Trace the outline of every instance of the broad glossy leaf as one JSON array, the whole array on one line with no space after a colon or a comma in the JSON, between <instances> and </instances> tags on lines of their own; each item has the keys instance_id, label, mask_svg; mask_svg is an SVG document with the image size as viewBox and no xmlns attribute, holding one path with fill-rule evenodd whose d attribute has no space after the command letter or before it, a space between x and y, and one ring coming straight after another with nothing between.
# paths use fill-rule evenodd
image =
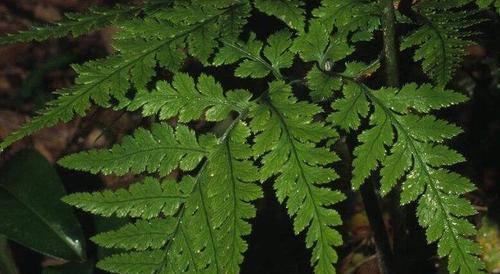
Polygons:
<instances>
[{"instance_id":1,"label":"broad glossy leaf","mask_svg":"<svg viewBox=\"0 0 500 274\"><path fill-rule=\"evenodd\" d=\"M83 233L79 224L70 207L66 205L59 199L66 194L62 184L54 168L37 152L27 150L19 153L12 158L0 171L0 214L2 221L0 225L0 233L5 234L8 238L43 254L68 260L80 260L85 257Z\"/></svg>"}]
</instances>

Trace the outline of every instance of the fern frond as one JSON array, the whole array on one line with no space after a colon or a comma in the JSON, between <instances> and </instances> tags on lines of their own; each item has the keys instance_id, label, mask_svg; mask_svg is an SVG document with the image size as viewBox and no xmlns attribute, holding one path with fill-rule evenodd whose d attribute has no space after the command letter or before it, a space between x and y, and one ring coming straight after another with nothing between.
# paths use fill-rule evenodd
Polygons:
<instances>
[{"instance_id":1,"label":"fern frond","mask_svg":"<svg viewBox=\"0 0 500 274\"><path fill-rule=\"evenodd\" d=\"M305 10L301 7L305 4L299 0L255 0L254 4L257 9L262 12L268 15L277 17L278 18L291 28L296 30L300 32L304 30L305 20Z\"/></svg>"},{"instance_id":2,"label":"fern frond","mask_svg":"<svg viewBox=\"0 0 500 274\"><path fill-rule=\"evenodd\" d=\"M460 154L438 143L450 138L461 132L459 128L425 113L436 109L462 102L467 98L451 91L440 88L433 88L431 93L428 84L420 87L411 83L400 90L389 88L373 91L361 84L352 83L359 86L365 97L374 105L374 112L371 117L370 123L372 127L361 134L359 138L361 144L355 150L353 187L358 187L368 175L370 171L382 165L381 173L382 195L387 194L394 186L398 180L402 179L401 205L418 200L417 216L420 224L427 229L427 239L429 243L438 242L438 253L440 257L448 257L448 268L451 273L482 273L483 266L478 257L479 247L467 238L475 233L474 227L463 218L475 214L475 208L461 195L475 189L474 185L468 180L455 173L444 170L442 167L464 160ZM413 96L420 98L428 104L422 105L419 100L407 100ZM389 147L391 152L388 156L384 147ZM421 112L420 115L408 112Z\"/></svg>"},{"instance_id":3,"label":"fern frond","mask_svg":"<svg viewBox=\"0 0 500 274\"><path fill-rule=\"evenodd\" d=\"M357 130L361 124L361 118L367 117L370 107L367 99L360 86L344 80L350 79L354 82L376 71L379 67L378 61L368 65L360 62L349 62L345 63L345 72L333 74L339 77L332 77L323 71L323 77L329 77L338 81L338 89L342 88L343 98L338 98L330 105L334 111L328 116L327 120L333 124L348 132L353 130Z\"/></svg>"},{"instance_id":4,"label":"fern frond","mask_svg":"<svg viewBox=\"0 0 500 274\"><path fill-rule=\"evenodd\" d=\"M128 250L134 250L158 249L162 247L174 231L175 230L176 222L172 217L167 219L140 220L133 224L128 224L118 229L118 230L101 233L91 238L94 243L107 248L116 248Z\"/></svg>"},{"instance_id":5,"label":"fern frond","mask_svg":"<svg viewBox=\"0 0 500 274\"><path fill-rule=\"evenodd\" d=\"M239 266L243 259L242 254L248 246L242 238L250 233L250 226L246 220L255 216L255 208L249 203L262 196L260 188L250 182L257 180L255 168L248 159L252 155L249 146L245 144L249 131L247 127L239 121L235 121L221 138L218 146L214 147L207 159L207 161L194 181L194 187L193 191L186 200L185 206L179 214L179 225L171 240L166 247L166 252L161 266L156 273L177 273L181 270L187 273L239 273Z\"/></svg>"},{"instance_id":6,"label":"fern frond","mask_svg":"<svg viewBox=\"0 0 500 274\"><path fill-rule=\"evenodd\" d=\"M224 47L221 48L214 58L212 64L217 66L235 63L243 59L235 71L235 76L242 77L262 78L272 73L278 78L282 78L280 69L288 68L292 66L294 55L289 50L291 43L291 33L287 31L280 31L270 35L264 47L262 42L257 40L255 34L251 33L247 42L229 42L223 41Z\"/></svg>"},{"instance_id":7,"label":"fern frond","mask_svg":"<svg viewBox=\"0 0 500 274\"><path fill-rule=\"evenodd\" d=\"M173 181L167 180L160 183L157 179L146 178L143 183L137 183L130 186L129 189L119 189L115 191L107 190L101 192L87 193L76 193L64 197L63 201L73 206L94 214L108 217L114 215L118 217L124 217L128 216L149 219L156 217L160 214L167 216L171 216L175 214L178 208L186 197L185 193L189 193L190 187L188 180L179 186Z\"/></svg>"},{"instance_id":8,"label":"fern frond","mask_svg":"<svg viewBox=\"0 0 500 274\"><path fill-rule=\"evenodd\" d=\"M345 130L354 130L358 129L361 124L361 117L367 117L369 110L369 104L367 99L361 88L357 85L351 84L346 84L342 90L344 97L333 102L331 106L336 111L328 116L328 121L337 126Z\"/></svg>"},{"instance_id":9,"label":"fern frond","mask_svg":"<svg viewBox=\"0 0 500 274\"><path fill-rule=\"evenodd\" d=\"M222 87L213 77L202 74L198 79L197 84L189 75L182 73L176 73L171 84L163 81L158 82L155 90L151 92L144 90L139 91L135 98L126 108L132 112L142 107L142 112L143 116L149 116L159 114L159 117L162 121L178 115L179 122L187 122L198 119L205 113L205 116L208 121L219 121L225 119L231 111L236 111L240 112L248 107L251 94L244 90L229 91L224 94Z\"/></svg>"},{"instance_id":10,"label":"fern frond","mask_svg":"<svg viewBox=\"0 0 500 274\"><path fill-rule=\"evenodd\" d=\"M291 87L281 82L272 82L269 88L269 98L251 111L252 118L251 127L256 135L253 148L255 155L260 157L263 165L260 171L262 181L274 175L278 175L274 185L279 202L286 202L289 215L294 217L294 229L297 234L307 229L306 240L306 246L312 249L311 265L313 265L316 273L336 273L332 264L337 261L337 255L333 247L342 244L342 236L332 227L341 224L339 213L329 207L345 198L343 194L321 186L332 181L338 177L333 170L324 166L338 159L336 155L325 148L317 147L317 143L324 139L337 136L335 131L319 122L312 122L312 117L321 111L320 107L304 102L297 102L291 92Z\"/></svg>"},{"instance_id":11,"label":"fern frond","mask_svg":"<svg viewBox=\"0 0 500 274\"><path fill-rule=\"evenodd\" d=\"M372 171L376 169L379 161L383 159L385 155L385 145L392 145L393 135L391 122L389 118L381 109L377 108L371 116L370 121L371 128L361 133L358 138L360 145L355 148L354 153L355 158L353 162L353 177L351 181L353 189L359 189L359 188Z\"/></svg>"},{"instance_id":12,"label":"fern frond","mask_svg":"<svg viewBox=\"0 0 500 274\"><path fill-rule=\"evenodd\" d=\"M65 14L65 19L52 25L46 26L38 26L21 32L0 37L0 45L3 44L34 41L42 41L51 38L58 38L70 35L75 37L112 24L119 20L127 19L135 16L141 11L141 7L127 6L123 6L119 5L111 9L101 8L90 8L88 12L79 14L80 13L69 13Z\"/></svg>"},{"instance_id":13,"label":"fern frond","mask_svg":"<svg viewBox=\"0 0 500 274\"><path fill-rule=\"evenodd\" d=\"M262 197L262 191L254 182L258 180L258 170L249 159L252 155L252 151L246 140L250 135L250 131L247 126L240 122L236 124L229 135L212 155L210 163L207 168L208 175L206 185L207 196L211 200L210 211L212 224L216 229L216 245L221 266L221 273L239 273L239 266L243 261L243 254L248 246L242 237L250 234L251 227L247 220L255 217L256 209L250 202Z\"/></svg>"},{"instance_id":14,"label":"fern frond","mask_svg":"<svg viewBox=\"0 0 500 274\"><path fill-rule=\"evenodd\" d=\"M152 251L147 251L124 253L113 255L102 260L97 263L97 267L104 270L112 273L127 274L134 274L155 273L155 271L161 263L163 256L163 252L158 250L154 250Z\"/></svg>"},{"instance_id":15,"label":"fern frond","mask_svg":"<svg viewBox=\"0 0 500 274\"><path fill-rule=\"evenodd\" d=\"M217 38L222 38L231 41L237 39L243 28L250 13L250 7L247 1L234 1L230 2L226 1L185 1L183 2L176 2L173 8L159 12L156 17L169 22L176 26L187 26L199 23L201 18L217 17L212 24L201 25L187 36L186 42L188 45L187 49L190 55L201 61L204 65L208 65L208 60L214 50L218 45ZM231 12L221 13L222 9L229 9Z\"/></svg>"},{"instance_id":16,"label":"fern frond","mask_svg":"<svg viewBox=\"0 0 500 274\"><path fill-rule=\"evenodd\" d=\"M298 37L295 39L291 50L299 54L303 60L307 62L314 61L318 62L321 67L324 68L326 61L333 62L341 60L351 54L355 50L347 42L344 38L337 37L334 39L330 36L330 32L328 28L324 23L317 19L312 21L307 32L300 33Z\"/></svg>"},{"instance_id":17,"label":"fern frond","mask_svg":"<svg viewBox=\"0 0 500 274\"><path fill-rule=\"evenodd\" d=\"M207 25L216 23L219 17L231 12L241 4L236 4L220 11L216 15L206 18L200 18L196 24L185 26L168 25L163 22L151 23L155 20L143 19L144 24L124 23L121 27L121 31L116 35L113 45L120 51L119 55L96 61L87 62L83 65L75 65L74 69L79 75L74 86L59 91L60 96L49 104L48 108L43 111L36 117L0 143L0 151L16 141L45 127L52 126L60 122L65 122L71 120L76 115L84 116L86 111L90 107L92 102L103 107L109 107L111 98L117 99L122 105L126 105L129 101L125 96L128 89L132 87L143 89L155 73L155 69L157 62L168 69L175 71L180 67L183 56L176 48L192 33Z\"/></svg>"},{"instance_id":18,"label":"fern frond","mask_svg":"<svg viewBox=\"0 0 500 274\"><path fill-rule=\"evenodd\" d=\"M308 72L307 78L309 86L311 90L311 97L315 100L323 100L332 96L334 90L340 89L341 85L341 80L328 75L322 70L330 71L334 63L350 55L355 50L347 42L347 40L337 37L334 38L330 36L330 30L320 20L314 19L311 23L307 32L300 33L298 37L294 41L293 45L291 48L292 51L299 54L302 59L307 62L317 62L321 69L314 67Z\"/></svg>"},{"instance_id":19,"label":"fern frond","mask_svg":"<svg viewBox=\"0 0 500 274\"><path fill-rule=\"evenodd\" d=\"M219 255L216 246L215 229L212 221L210 217L209 200L205 188L202 184L207 179L206 163L199 172L197 177L192 179L193 189L186 201L183 208L178 215L179 221L176 229L173 234L171 239L164 248L164 253L161 265L157 268L155 273L167 273L171 274L182 273L220 273Z\"/></svg>"},{"instance_id":20,"label":"fern frond","mask_svg":"<svg viewBox=\"0 0 500 274\"><path fill-rule=\"evenodd\" d=\"M325 26L328 26L328 33L331 33L333 26L336 30L338 35L346 37L351 35L350 39L352 42L363 41L367 41L373 39L373 32L379 28L381 23L380 21L381 13L380 7L376 1L356 0L326 0L321 2L322 6L312 11L313 15L321 20Z\"/></svg>"},{"instance_id":21,"label":"fern frond","mask_svg":"<svg viewBox=\"0 0 500 274\"><path fill-rule=\"evenodd\" d=\"M179 125L175 132L171 126L164 124L153 124L151 131L143 129L137 129L132 136L125 137L120 144L116 144L110 149L93 150L70 155L63 158L58 163L67 168L97 173L121 175L131 172L135 174L139 174L145 172L152 173L156 172L163 176L168 174L177 167L188 171L195 168L201 160L207 153L207 148L213 144L215 140L209 136L201 137L198 141L193 131L185 126Z\"/></svg>"},{"instance_id":22,"label":"fern frond","mask_svg":"<svg viewBox=\"0 0 500 274\"><path fill-rule=\"evenodd\" d=\"M310 94L311 98L315 101L324 101L331 97L334 91L341 89L342 85L342 81L338 78L331 77L327 74L315 66L308 73L306 78L307 80L308 86L310 90Z\"/></svg>"},{"instance_id":23,"label":"fern frond","mask_svg":"<svg viewBox=\"0 0 500 274\"><path fill-rule=\"evenodd\" d=\"M401 40L401 50L414 47L418 47L415 51L413 58L416 61L421 61L423 71L439 85L446 85L452 78L456 70L461 63L466 53L467 47L473 43L468 38L473 34L468 28L480 22L472 17L475 14L467 11L457 11L452 7L439 2L425 1L417 10L419 21L420 19L422 25L415 31Z\"/></svg>"}]
</instances>

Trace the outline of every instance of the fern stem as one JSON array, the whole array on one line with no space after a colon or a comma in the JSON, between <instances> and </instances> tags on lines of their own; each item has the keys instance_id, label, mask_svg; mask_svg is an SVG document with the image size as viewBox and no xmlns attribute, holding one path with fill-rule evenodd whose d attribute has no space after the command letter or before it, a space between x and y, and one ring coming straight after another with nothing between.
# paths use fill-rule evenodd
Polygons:
<instances>
[{"instance_id":1,"label":"fern stem","mask_svg":"<svg viewBox=\"0 0 500 274\"><path fill-rule=\"evenodd\" d=\"M382 14L383 36L384 45L383 49L384 53L386 69L387 85L396 87L399 86L399 75L397 57L397 44L395 32L395 16L394 5L393 0L381 0L380 3L382 7Z\"/></svg>"},{"instance_id":2,"label":"fern stem","mask_svg":"<svg viewBox=\"0 0 500 274\"><path fill-rule=\"evenodd\" d=\"M393 87L399 87L400 83L398 61L397 59L399 46L397 42L395 21L395 10L393 0L381 0L382 8L382 19L384 48L383 50L385 62L385 69L387 85ZM388 195L393 228L393 246L392 248L393 254L400 254L406 251L406 214L404 208L399 207L399 195L400 191L395 191ZM407 263L406 257L399 260L394 260L395 271L400 272Z\"/></svg>"},{"instance_id":3,"label":"fern stem","mask_svg":"<svg viewBox=\"0 0 500 274\"><path fill-rule=\"evenodd\" d=\"M374 180L372 176L361 186L360 191L362 196L365 209L373 234L373 237L375 241L375 245L378 255L379 269L382 274L396 274L394 263L394 255L391 248L387 231L385 225L381 208L380 207L375 190Z\"/></svg>"}]
</instances>

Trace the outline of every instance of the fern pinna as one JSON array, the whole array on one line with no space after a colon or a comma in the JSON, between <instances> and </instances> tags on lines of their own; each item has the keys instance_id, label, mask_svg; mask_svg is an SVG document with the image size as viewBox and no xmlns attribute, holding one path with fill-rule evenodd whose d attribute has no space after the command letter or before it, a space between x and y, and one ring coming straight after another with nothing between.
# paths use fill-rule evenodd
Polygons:
<instances>
[{"instance_id":1,"label":"fern pinna","mask_svg":"<svg viewBox=\"0 0 500 274\"><path fill-rule=\"evenodd\" d=\"M133 217L135 221L117 230L96 235L91 239L100 246L122 249L122 253L104 259L97 264L100 268L115 273L238 273L247 247L246 237L251 233L250 220L257 214L253 202L262 196L261 183L272 183L278 200L286 206L297 234L304 232L315 274L335 273L336 247L342 244L342 237L335 227L343 223L334 205L346 198L335 186L337 175L331 164L339 160L331 146L345 135L357 135L358 144L353 151L352 189L356 190L374 173L380 177L380 196L400 189L401 205L416 202L418 222L425 228L428 243L437 242L437 255L447 259L450 273L483 273L478 245L470 239L476 229L466 219L477 212L463 196L476 188L469 180L445 168L465 159L443 143L461 132L460 128L434 116L429 112L467 101L467 97L446 87L463 58L472 34L468 29L481 20L468 11L473 1L459 0L440 1L426 0L396 11L398 21L415 29L402 38L401 50L415 48L414 60L422 63L422 69L436 85L428 83L408 83L401 87L373 87L365 80L381 68L378 56L368 65L352 59L359 43L377 43L374 39L385 27L383 1L347 0L323 1L316 6L297 0L236 1L216 0L194 0L188 1L150 0L139 6L119 6L109 9L92 9L86 14L71 14L55 26L41 27L0 38L1 43L26 42L71 34L75 36L108 25L115 25L119 30L112 41L117 54L72 67L78 74L74 86L57 91L58 97L34 118L0 143L2 150L18 140L39 130L86 114L92 105L124 111L139 111L144 117L153 116L157 121L148 128L140 128L110 148L81 152L62 158L58 163L67 168L102 174L147 174L146 178L126 189L68 195L64 201L85 211L104 216ZM206 67L228 66L234 69L234 77L268 81L265 88L226 90L212 75L190 75L182 71L185 58L194 59ZM244 29L254 10L281 20L283 28L264 39ZM189 127L189 122L201 119L222 125L225 129L216 133L198 133ZM173 74L172 80L157 79L157 71L168 70ZM294 88L309 90L309 98L296 98ZM178 181L165 177L176 170L182 171ZM301 76L290 72L292 67L300 67ZM488 1L477 1L483 8ZM176 126L167 121L177 118Z\"/></svg>"}]
</instances>

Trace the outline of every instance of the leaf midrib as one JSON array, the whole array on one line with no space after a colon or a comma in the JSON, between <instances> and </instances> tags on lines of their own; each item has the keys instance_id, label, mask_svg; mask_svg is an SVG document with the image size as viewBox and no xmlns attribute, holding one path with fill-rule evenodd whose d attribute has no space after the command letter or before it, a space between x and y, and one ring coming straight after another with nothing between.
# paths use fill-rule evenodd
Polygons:
<instances>
[{"instance_id":1,"label":"leaf midrib","mask_svg":"<svg viewBox=\"0 0 500 274\"><path fill-rule=\"evenodd\" d=\"M317 219L320 233L321 245L324 245L328 243L325 239L324 234L322 223L318 208L316 201L313 197L310 183L307 178L299 157L298 158L297 150L295 145L295 141L290 132L289 131L288 126L285 119L275 106L274 106L270 100L264 100L264 101L278 117L287 138L288 139L292 149L292 154L299 168L300 177L306 186L308 191L308 195L313 205L315 218ZM322 258L324 255L322 251Z\"/></svg>"}]
</instances>

